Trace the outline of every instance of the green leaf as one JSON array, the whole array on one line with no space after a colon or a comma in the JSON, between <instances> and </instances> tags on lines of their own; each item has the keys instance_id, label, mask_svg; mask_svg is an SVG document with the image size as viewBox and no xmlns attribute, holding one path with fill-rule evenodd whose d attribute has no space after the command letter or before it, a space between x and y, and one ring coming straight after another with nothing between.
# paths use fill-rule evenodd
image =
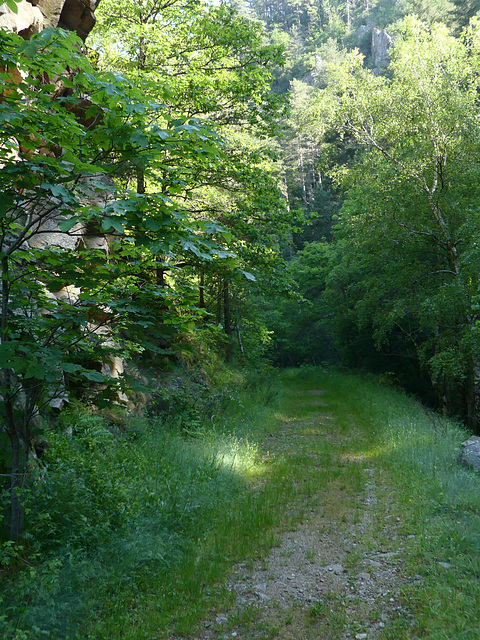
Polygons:
<instances>
[{"instance_id":1,"label":"green leaf","mask_svg":"<svg viewBox=\"0 0 480 640\"><path fill-rule=\"evenodd\" d=\"M190 251L200 258L211 261L214 257L210 254L205 253L200 250L196 245L189 241L184 241L183 243L182 241L182 246L185 251Z\"/></svg>"},{"instance_id":2,"label":"green leaf","mask_svg":"<svg viewBox=\"0 0 480 640\"><path fill-rule=\"evenodd\" d=\"M31 360L28 365L26 371L24 375L25 379L29 379L34 378L41 380L45 378L45 368L44 364L35 360Z\"/></svg>"},{"instance_id":3,"label":"green leaf","mask_svg":"<svg viewBox=\"0 0 480 640\"><path fill-rule=\"evenodd\" d=\"M69 218L60 222L59 222L58 226L62 232L66 233L72 229L78 222L79 221L79 217L77 216L73 216Z\"/></svg>"},{"instance_id":4,"label":"green leaf","mask_svg":"<svg viewBox=\"0 0 480 640\"><path fill-rule=\"evenodd\" d=\"M85 378L91 381L100 383L103 382L109 378L96 371L83 369L80 371L80 375Z\"/></svg>"},{"instance_id":5,"label":"green leaf","mask_svg":"<svg viewBox=\"0 0 480 640\"><path fill-rule=\"evenodd\" d=\"M4 2L14 13L18 13L18 8L17 4L18 4L23 0L4 0Z\"/></svg>"},{"instance_id":6,"label":"green leaf","mask_svg":"<svg viewBox=\"0 0 480 640\"><path fill-rule=\"evenodd\" d=\"M107 217L102 220L101 226L103 230L108 231L112 229L116 230L120 234L124 233L125 220L123 219L111 217Z\"/></svg>"},{"instance_id":7,"label":"green leaf","mask_svg":"<svg viewBox=\"0 0 480 640\"><path fill-rule=\"evenodd\" d=\"M246 271L240 269L238 270L247 280L252 281L256 281L256 279L254 275Z\"/></svg>"}]
</instances>

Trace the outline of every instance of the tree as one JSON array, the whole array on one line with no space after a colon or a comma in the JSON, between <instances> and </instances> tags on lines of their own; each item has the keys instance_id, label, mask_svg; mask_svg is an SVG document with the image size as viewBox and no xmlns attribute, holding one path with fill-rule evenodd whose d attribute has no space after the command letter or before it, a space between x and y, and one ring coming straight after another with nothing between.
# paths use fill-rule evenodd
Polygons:
<instances>
[{"instance_id":1,"label":"tree","mask_svg":"<svg viewBox=\"0 0 480 640\"><path fill-rule=\"evenodd\" d=\"M22 494L35 432L42 428L37 414L68 387L102 383L106 400L113 400L111 389L123 383L110 377L109 364L115 356L145 347L119 333L141 325L153 333L158 323L152 300L165 305L169 290L144 277L146 263L152 271L163 266L163 257L180 250L210 257L216 249L200 226L189 220L172 198L177 188L175 167L192 155L200 155L204 161L222 154L218 138L199 122L171 118L167 108L143 101L143 86L134 87L116 75L95 73L81 51L81 40L60 30L46 30L28 40L1 31L1 89L0 116L2 122L0 230L1 310L0 321L0 351L1 439L8 438L11 449L11 539L17 540L23 525ZM167 167L158 190L139 195L118 179L140 162L147 176L157 168L153 160L168 156L173 165L170 174Z\"/></svg>"},{"instance_id":2,"label":"tree","mask_svg":"<svg viewBox=\"0 0 480 640\"><path fill-rule=\"evenodd\" d=\"M317 114L323 121L327 112L334 129L363 146L363 152L336 173L348 196L341 215L340 236L345 238L343 264L355 275L348 293L348 305L356 310L358 323L372 322L377 345L384 343L399 329L414 346L419 360L429 373L441 401L453 407L458 406L462 394L463 411L470 425L478 427L480 393L477 364L480 356L477 274L480 256L476 245L480 222L478 215L480 166L478 162L479 116L477 103L480 26L474 24L461 40L454 39L442 25L430 30L415 18L408 18L402 24L394 47L388 77L376 76L364 68L362 57L354 51L346 62L335 69L331 87L318 95Z\"/></svg>"},{"instance_id":3,"label":"tree","mask_svg":"<svg viewBox=\"0 0 480 640\"><path fill-rule=\"evenodd\" d=\"M477 0L453 0L453 4L454 6L451 12L456 19L460 27L465 27L468 23L471 18L480 10L480 2Z\"/></svg>"},{"instance_id":4,"label":"tree","mask_svg":"<svg viewBox=\"0 0 480 640\"><path fill-rule=\"evenodd\" d=\"M222 244L223 250L214 261L207 260L200 254L193 259L178 255L168 260L172 280L180 280L188 273L193 286L199 287L198 297L202 305L222 323L228 336L233 336L232 327L235 314L231 298L232 284L237 292L248 273L247 284L259 276L273 282L278 272L278 241L290 237L294 216L286 207L279 186L279 173L275 164L275 156L269 139L278 127L277 121L283 111L282 99L270 90L273 66L282 63L281 47L264 44L261 25L242 17L231 5L210 6L188 2L161 3L155 0L113 2L108 0L100 5L98 26L90 42L98 53L98 63L102 68L120 68L133 80L146 77L154 89L153 98L165 104L180 117L195 115L217 131L223 142L222 153L206 162L199 156L175 165L178 189L175 199L188 214L189 219L203 224L206 230L217 224L215 240ZM155 188L155 184L146 182L146 192ZM164 157L161 167L170 166L170 160ZM188 272L180 275L178 265ZM113 31L111 18L115 18Z\"/></svg>"}]
</instances>

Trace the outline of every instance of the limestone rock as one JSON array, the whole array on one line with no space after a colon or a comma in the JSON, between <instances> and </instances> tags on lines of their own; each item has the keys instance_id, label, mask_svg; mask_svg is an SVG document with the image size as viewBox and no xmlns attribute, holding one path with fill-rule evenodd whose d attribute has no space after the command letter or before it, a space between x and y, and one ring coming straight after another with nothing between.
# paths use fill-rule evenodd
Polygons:
<instances>
[{"instance_id":1,"label":"limestone rock","mask_svg":"<svg viewBox=\"0 0 480 640\"><path fill-rule=\"evenodd\" d=\"M392 39L385 29L380 30L376 28L373 28L372 33L372 43L371 48L373 61L376 69L379 70L388 66L390 62L390 56L388 52L392 43Z\"/></svg>"},{"instance_id":2,"label":"limestone rock","mask_svg":"<svg viewBox=\"0 0 480 640\"><path fill-rule=\"evenodd\" d=\"M81 291L80 289L71 285L67 285L60 290L54 293L56 299L62 302L69 304L74 305L78 302Z\"/></svg>"},{"instance_id":3,"label":"limestone rock","mask_svg":"<svg viewBox=\"0 0 480 640\"><path fill-rule=\"evenodd\" d=\"M76 32L84 40L95 24L94 11L101 0L23 0L18 6L18 13L14 13L4 3L0 7L0 28L17 33L27 39L34 33L38 32L45 28L54 28L59 27Z\"/></svg>"},{"instance_id":4,"label":"limestone rock","mask_svg":"<svg viewBox=\"0 0 480 640\"><path fill-rule=\"evenodd\" d=\"M44 23L46 28L55 28L59 26L60 18L65 2L65 0L31 0L32 4L36 6L40 10L44 17Z\"/></svg>"},{"instance_id":5,"label":"limestone rock","mask_svg":"<svg viewBox=\"0 0 480 640\"><path fill-rule=\"evenodd\" d=\"M460 453L459 457L461 462L472 468L480 474L480 437L476 436L469 437L469 439L462 443L463 450Z\"/></svg>"},{"instance_id":6,"label":"limestone rock","mask_svg":"<svg viewBox=\"0 0 480 640\"><path fill-rule=\"evenodd\" d=\"M0 29L16 33L26 38L30 37L33 33L37 33L45 27L44 16L38 7L36 7L26 0L22 0L18 5L18 13L15 13L4 4L0 5Z\"/></svg>"},{"instance_id":7,"label":"limestone rock","mask_svg":"<svg viewBox=\"0 0 480 640\"><path fill-rule=\"evenodd\" d=\"M42 249L48 246L54 246L69 250L73 250L77 248L79 240L83 233L84 229L83 225L77 224L67 233L60 230L59 225L64 220L68 219L68 216L59 213L43 220L36 233L28 239L28 243L31 248Z\"/></svg>"},{"instance_id":8,"label":"limestone rock","mask_svg":"<svg viewBox=\"0 0 480 640\"><path fill-rule=\"evenodd\" d=\"M56 28L59 24L61 13L66 0L30 0L31 4L38 8L44 17L44 26L47 28Z\"/></svg>"},{"instance_id":9,"label":"limestone rock","mask_svg":"<svg viewBox=\"0 0 480 640\"><path fill-rule=\"evenodd\" d=\"M94 12L100 1L101 0L64 0L63 7L58 25L63 28L74 31L84 40L88 34L93 28L95 24L95 19Z\"/></svg>"}]
</instances>

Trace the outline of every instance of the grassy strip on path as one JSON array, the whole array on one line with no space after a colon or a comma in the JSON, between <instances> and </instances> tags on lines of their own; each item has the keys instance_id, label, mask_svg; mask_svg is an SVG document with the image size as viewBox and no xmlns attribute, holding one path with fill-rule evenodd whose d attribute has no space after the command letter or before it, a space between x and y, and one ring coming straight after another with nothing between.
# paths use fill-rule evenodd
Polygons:
<instances>
[{"instance_id":1,"label":"grassy strip on path","mask_svg":"<svg viewBox=\"0 0 480 640\"><path fill-rule=\"evenodd\" d=\"M387 517L398 519L397 545L401 548L405 563L403 567L402 606L396 619L391 619L380 636L391 639L430 638L437 640L464 638L471 640L480 638L480 478L458 463L459 445L468 435L452 422L426 412L420 404L393 389L363 380L356 376L329 371L311 371L303 373L292 373L290 388L305 391L312 388L323 389L331 412L331 433L344 430L348 433L343 443L347 453L335 452L343 460L360 460L364 468L376 468L383 473L376 520L369 529L375 544L392 544L392 540L384 540L387 532L381 523ZM336 499L329 488L325 493L326 499ZM369 540L364 540L364 550L368 550ZM298 396L291 405L294 412ZM387 514L390 507L396 515ZM350 463L348 475L354 469Z\"/></svg>"}]
</instances>

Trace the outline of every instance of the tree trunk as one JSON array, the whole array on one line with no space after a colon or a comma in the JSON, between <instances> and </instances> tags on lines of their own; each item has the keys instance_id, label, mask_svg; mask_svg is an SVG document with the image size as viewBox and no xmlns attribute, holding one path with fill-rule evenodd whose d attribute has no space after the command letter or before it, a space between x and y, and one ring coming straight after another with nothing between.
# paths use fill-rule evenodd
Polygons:
<instances>
[{"instance_id":1,"label":"tree trunk","mask_svg":"<svg viewBox=\"0 0 480 640\"><path fill-rule=\"evenodd\" d=\"M223 287L223 295L224 317L224 329L227 336L231 337L232 332L231 329L231 322L230 303L229 288L229 284L227 279L225 279Z\"/></svg>"},{"instance_id":2,"label":"tree trunk","mask_svg":"<svg viewBox=\"0 0 480 640\"><path fill-rule=\"evenodd\" d=\"M19 426L15 420L14 407L15 390L10 369L5 368L0 371L0 378L1 394L4 406L6 426L6 430L11 442L11 467L10 500L11 511L10 518L10 539L15 542L18 540L24 524L24 513L20 494L21 460L21 442ZM9 340L8 324L10 297L10 285L9 262L8 256L4 256L1 261L2 275L2 289L0 331L0 344L4 344Z\"/></svg>"},{"instance_id":3,"label":"tree trunk","mask_svg":"<svg viewBox=\"0 0 480 640\"><path fill-rule=\"evenodd\" d=\"M480 435L480 361L475 359L472 363L469 379L465 382L464 403L465 407L464 409L468 428L472 430L475 434Z\"/></svg>"},{"instance_id":4,"label":"tree trunk","mask_svg":"<svg viewBox=\"0 0 480 640\"><path fill-rule=\"evenodd\" d=\"M145 176L144 171L142 168L138 167L136 171L137 190L137 194L145 194Z\"/></svg>"},{"instance_id":5,"label":"tree trunk","mask_svg":"<svg viewBox=\"0 0 480 640\"><path fill-rule=\"evenodd\" d=\"M21 458L21 442L16 431L10 435L12 451L11 478L10 492L11 496L10 540L17 542L24 526L24 510L21 497L21 488L23 484L23 478Z\"/></svg>"},{"instance_id":6,"label":"tree trunk","mask_svg":"<svg viewBox=\"0 0 480 640\"><path fill-rule=\"evenodd\" d=\"M199 307L203 309L205 308L205 298L204 294L205 286L205 274L204 269L201 269L200 272L199 294Z\"/></svg>"},{"instance_id":7,"label":"tree trunk","mask_svg":"<svg viewBox=\"0 0 480 640\"><path fill-rule=\"evenodd\" d=\"M245 353L241 335L240 326L237 318L236 323L236 328L237 338L241 354L243 358L244 360L245 358Z\"/></svg>"},{"instance_id":8,"label":"tree trunk","mask_svg":"<svg viewBox=\"0 0 480 640\"><path fill-rule=\"evenodd\" d=\"M220 326L222 319L222 289L223 285L221 277L219 277L218 282L217 288L216 307L216 324Z\"/></svg>"}]
</instances>

